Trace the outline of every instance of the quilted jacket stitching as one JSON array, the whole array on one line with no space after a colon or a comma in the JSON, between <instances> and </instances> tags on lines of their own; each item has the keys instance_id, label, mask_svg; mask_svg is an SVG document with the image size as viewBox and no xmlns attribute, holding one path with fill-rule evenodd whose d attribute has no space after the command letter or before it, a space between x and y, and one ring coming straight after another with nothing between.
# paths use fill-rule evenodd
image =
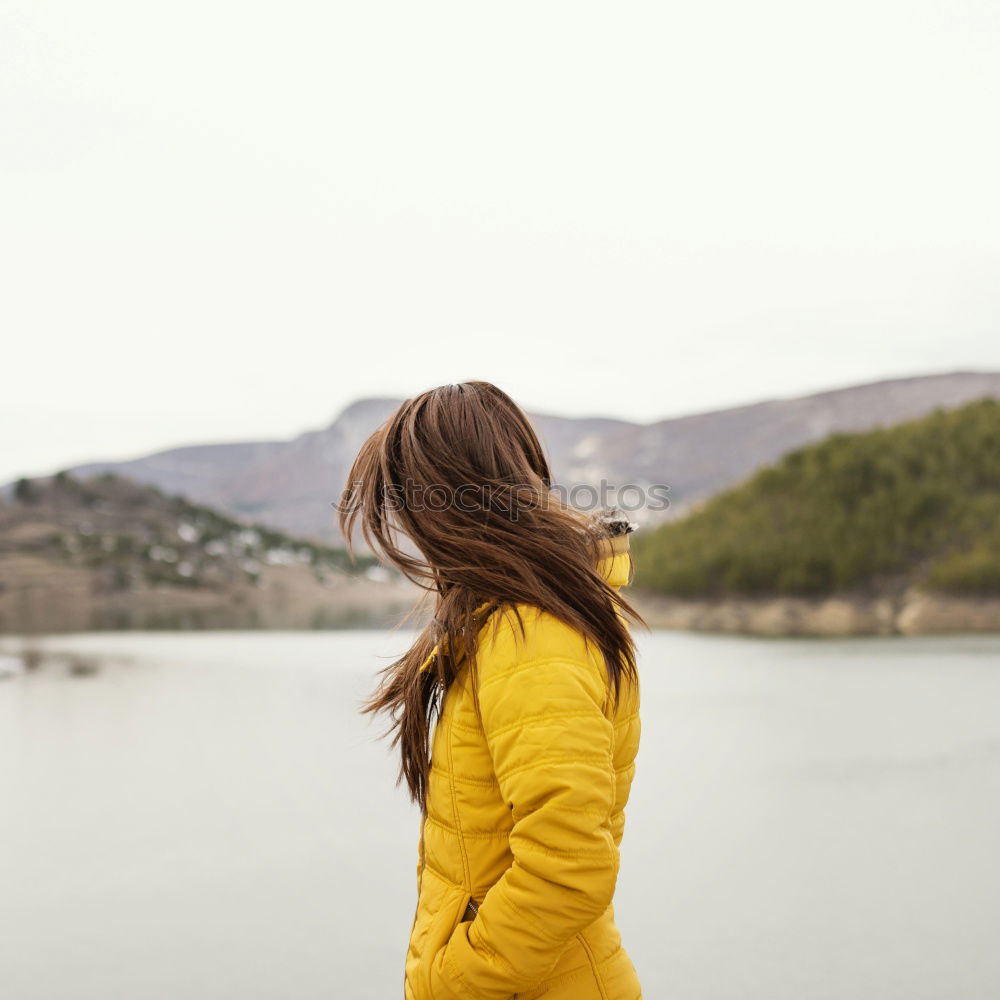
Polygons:
<instances>
[{"instance_id":1,"label":"quilted jacket stitching","mask_svg":"<svg viewBox=\"0 0 1000 1000\"><path fill-rule=\"evenodd\" d=\"M542 713L525 717L525 721L538 718L545 721L554 720L563 720L582 717L587 717L587 713L579 712L559 713L554 715ZM452 725L454 729L469 733L482 734L483 730L481 723L467 724L457 719L452 719ZM640 712L635 712L613 722L613 726L616 731L640 719ZM514 723L509 726L491 731L493 736L503 735L510 729L516 728L520 723Z\"/></svg>"},{"instance_id":2,"label":"quilted jacket stitching","mask_svg":"<svg viewBox=\"0 0 1000 1000\"><path fill-rule=\"evenodd\" d=\"M502 781L520 773L534 769L542 765L549 764L589 762L598 763L611 763L607 754L600 753L560 753L540 756L516 767L497 773L498 780Z\"/></svg>"},{"instance_id":3,"label":"quilted jacket stitching","mask_svg":"<svg viewBox=\"0 0 1000 1000\"><path fill-rule=\"evenodd\" d=\"M455 772L441 765L432 764L430 769L432 774L437 774L445 779L452 777L458 782L486 788L490 788L495 787L498 783L494 776L486 777Z\"/></svg>"},{"instance_id":4,"label":"quilted jacket stitching","mask_svg":"<svg viewBox=\"0 0 1000 1000\"><path fill-rule=\"evenodd\" d=\"M575 935L580 942L585 952L597 986L603 1000L608 1000L608 995L599 968L595 955L590 945L582 933Z\"/></svg>"},{"instance_id":5,"label":"quilted jacket stitching","mask_svg":"<svg viewBox=\"0 0 1000 1000\"><path fill-rule=\"evenodd\" d=\"M519 662L514 666L492 674L480 683L480 692L500 681L524 670L554 664L560 664L573 667L582 667L589 674L595 669L595 665L589 661L587 661L564 654L563 655L540 658Z\"/></svg>"},{"instance_id":6,"label":"quilted jacket stitching","mask_svg":"<svg viewBox=\"0 0 1000 1000\"><path fill-rule=\"evenodd\" d=\"M450 888L453 887L458 888L452 879L435 867L436 866L427 859L424 864L425 871L431 874Z\"/></svg>"},{"instance_id":7,"label":"quilted jacket stitching","mask_svg":"<svg viewBox=\"0 0 1000 1000\"><path fill-rule=\"evenodd\" d=\"M594 816L604 818L609 815L612 820L624 813L620 810L614 810L608 815L603 809L599 809L595 807L578 807L563 805L559 808L561 812L573 814Z\"/></svg>"},{"instance_id":8,"label":"quilted jacket stitching","mask_svg":"<svg viewBox=\"0 0 1000 1000\"><path fill-rule=\"evenodd\" d=\"M490 737L495 738L534 722L541 722L560 721L581 718L590 718L591 712L581 710L562 713L552 713L540 712L527 715L508 725L491 730ZM475 731L482 732L482 728L480 727Z\"/></svg>"},{"instance_id":9,"label":"quilted jacket stitching","mask_svg":"<svg viewBox=\"0 0 1000 1000\"><path fill-rule=\"evenodd\" d=\"M512 831L508 828L483 831L485 830L461 830L462 835L469 839L496 840L508 840ZM605 811L595 808L562 806L559 811L576 815L586 815L604 819ZM459 835L460 831L449 823L429 814L426 818L427 823L455 836ZM624 812L619 809L610 814L611 825L620 825L624 818Z\"/></svg>"},{"instance_id":10,"label":"quilted jacket stitching","mask_svg":"<svg viewBox=\"0 0 1000 1000\"><path fill-rule=\"evenodd\" d=\"M456 828L444 822L428 816L427 822L444 830L449 833L456 835L462 835L471 839L497 839L504 840L508 839L510 831L506 829L495 830L491 831L460 831Z\"/></svg>"},{"instance_id":11,"label":"quilted jacket stitching","mask_svg":"<svg viewBox=\"0 0 1000 1000\"><path fill-rule=\"evenodd\" d=\"M627 716L614 722L614 727L616 730L623 727L631 722L640 718L640 712L635 712Z\"/></svg>"},{"instance_id":12,"label":"quilted jacket stitching","mask_svg":"<svg viewBox=\"0 0 1000 1000\"><path fill-rule=\"evenodd\" d=\"M578 849L574 850L567 849L552 848L539 844L527 838L518 837L517 839L522 849L526 849L549 856L564 858L577 858L604 859L615 854L611 848Z\"/></svg>"}]
</instances>

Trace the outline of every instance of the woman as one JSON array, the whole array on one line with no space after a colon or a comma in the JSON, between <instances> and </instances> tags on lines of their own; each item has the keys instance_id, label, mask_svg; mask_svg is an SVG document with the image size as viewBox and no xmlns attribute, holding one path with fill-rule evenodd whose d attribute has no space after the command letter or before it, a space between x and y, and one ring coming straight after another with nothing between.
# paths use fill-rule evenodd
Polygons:
<instances>
[{"instance_id":1,"label":"woman","mask_svg":"<svg viewBox=\"0 0 1000 1000\"><path fill-rule=\"evenodd\" d=\"M436 388L408 401L362 447L350 474L339 519L348 541L358 525L369 546L430 592L435 603L433 618L407 653L387 669L364 711L386 711L401 757L400 778L422 810L416 909L405 965L405 1000L538 1000L638 1000L640 983L615 926L613 903L624 817L639 739L638 675L626 619L640 620L617 590L630 576L626 521L586 517L558 502L541 446L525 415L504 392L483 381Z\"/></svg>"}]
</instances>

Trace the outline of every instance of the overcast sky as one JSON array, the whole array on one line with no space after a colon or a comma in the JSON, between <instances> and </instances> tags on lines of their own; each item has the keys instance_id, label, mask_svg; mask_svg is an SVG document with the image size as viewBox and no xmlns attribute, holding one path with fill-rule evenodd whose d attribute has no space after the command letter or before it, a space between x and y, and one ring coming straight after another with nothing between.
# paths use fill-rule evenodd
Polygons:
<instances>
[{"instance_id":1,"label":"overcast sky","mask_svg":"<svg viewBox=\"0 0 1000 1000\"><path fill-rule=\"evenodd\" d=\"M442 3L0 0L0 327L4 338L0 480L98 457L124 457L179 443L287 436L323 425L359 395L413 394L431 385L474 377L496 381L532 410L650 419L895 376L958 369L1000 370L1000 138L1000 3L881 0L636 3Z\"/></svg>"}]
</instances>

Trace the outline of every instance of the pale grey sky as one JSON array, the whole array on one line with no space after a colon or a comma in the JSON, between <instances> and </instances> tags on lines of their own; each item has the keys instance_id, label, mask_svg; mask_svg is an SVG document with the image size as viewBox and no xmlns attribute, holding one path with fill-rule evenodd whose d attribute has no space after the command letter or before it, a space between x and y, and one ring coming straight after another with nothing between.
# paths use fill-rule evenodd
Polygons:
<instances>
[{"instance_id":1,"label":"pale grey sky","mask_svg":"<svg viewBox=\"0 0 1000 1000\"><path fill-rule=\"evenodd\" d=\"M496 381L532 410L649 419L899 375L958 369L1000 369L1000 137L1000 5L993 1L849 0L832 5L772 0L689 3L450 3L4 0L0 4L0 313L6 376L0 403L0 480L96 457L122 457L178 443L285 436L324 424L359 395L411 394L430 385L477 376Z\"/></svg>"}]
</instances>

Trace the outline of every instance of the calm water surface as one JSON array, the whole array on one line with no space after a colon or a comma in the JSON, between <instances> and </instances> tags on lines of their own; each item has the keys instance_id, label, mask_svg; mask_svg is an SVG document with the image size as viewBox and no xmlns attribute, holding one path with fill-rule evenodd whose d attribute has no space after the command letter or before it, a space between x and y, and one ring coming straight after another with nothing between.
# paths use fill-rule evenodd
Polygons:
<instances>
[{"instance_id":1,"label":"calm water surface","mask_svg":"<svg viewBox=\"0 0 1000 1000\"><path fill-rule=\"evenodd\" d=\"M321 1000L392 1000L401 996L402 959L413 913L418 815L394 786L395 764L377 738L381 726L355 714L377 668L406 644L401 633L96 634L52 639L48 648L99 653L105 665L97 677L71 678L58 664L0 684L0 994L6 1000ZM1000 637L829 641L771 641L661 633L642 638L643 742L627 818L616 911L648 1000L926 1000L997 1000L1000 981Z\"/></svg>"}]
</instances>

